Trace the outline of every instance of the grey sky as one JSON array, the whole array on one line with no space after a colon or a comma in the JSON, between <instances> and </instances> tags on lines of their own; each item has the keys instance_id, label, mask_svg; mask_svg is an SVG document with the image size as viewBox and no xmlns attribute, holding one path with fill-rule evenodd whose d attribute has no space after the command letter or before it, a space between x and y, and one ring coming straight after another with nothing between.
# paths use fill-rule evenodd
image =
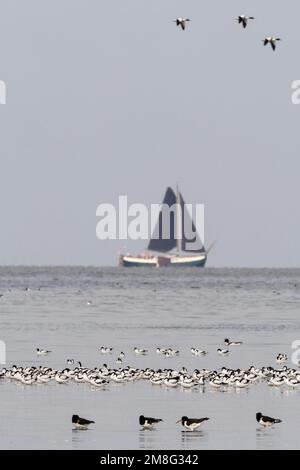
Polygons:
<instances>
[{"instance_id":1,"label":"grey sky","mask_svg":"<svg viewBox=\"0 0 300 470\"><path fill-rule=\"evenodd\" d=\"M186 202L206 204L206 244L217 238L217 244L208 259L208 266L299 266L300 253L299 186L300 165L299 142L300 106L291 105L291 81L300 78L299 51L300 38L299 25L300 4L295 0L285 2L263 1L132 0L1 0L0 5L0 79L7 83L7 104L0 106L0 139L1 157L0 190L1 203L0 264L87 264L114 265L125 242L100 242L95 235L97 205L102 202L115 202L119 194L127 194L130 202L159 203L167 185L175 186L178 180ZM263 37L275 34L283 39L275 53L261 44ZM232 18L243 13L255 16L256 20L244 31ZM171 21L178 16L186 16L193 19L184 33ZM130 251L137 252L145 246L144 241L125 244Z\"/></svg>"}]
</instances>

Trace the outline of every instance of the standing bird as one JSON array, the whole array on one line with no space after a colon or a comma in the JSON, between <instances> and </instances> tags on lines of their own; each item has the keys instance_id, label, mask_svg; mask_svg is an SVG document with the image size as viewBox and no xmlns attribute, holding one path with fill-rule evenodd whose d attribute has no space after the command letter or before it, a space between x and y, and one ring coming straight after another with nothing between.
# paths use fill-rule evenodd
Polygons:
<instances>
[{"instance_id":1,"label":"standing bird","mask_svg":"<svg viewBox=\"0 0 300 470\"><path fill-rule=\"evenodd\" d=\"M266 37L263 41L264 46L267 46L265 45L270 44L273 50L274 52L276 48L276 43L281 40L281 38L271 37Z\"/></svg>"},{"instance_id":2,"label":"standing bird","mask_svg":"<svg viewBox=\"0 0 300 470\"><path fill-rule=\"evenodd\" d=\"M187 416L184 416L175 423L177 423L181 422L182 426L183 426L190 431L194 431L198 429L202 424L205 421L210 419L208 417L196 419L192 418L188 418Z\"/></svg>"},{"instance_id":3,"label":"standing bird","mask_svg":"<svg viewBox=\"0 0 300 470\"><path fill-rule=\"evenodd\" d=\"M172 21L176 22L177 27L178 26L181 26L182 30L185 30L186 26L186 22L192 21L190 19L186 18L180 18L180 17L175 20Z\"/></svg>"},{"instance_id":4,"label":"standing bird","mask_svg":"<svg viewBox=\"0 0 300 470\"><path fill-rule=\"evenodd\" d=\"M87 429L90 424L95 423L94 421L81 418L77 415L73 415L72 418L72 422L75 426L76 428L81 429Z\"/></svg>"},{"instance_id":5,"label":"standing bird","mask_svg":"<svg viewBox=\"0 0 300 470\"><path fill-rule=\"evenodd\" d=\"M153 429L153 426L159 422L163 421L162 419L158 419L149 417L146 417L142 415L140 416L139 417L139 424L145 429Z\"/></svg>"},{"instance_id":6,"label":"standing bird","mask_svg":"<svg viewBox=\"0 0 300 470\"><path fill-rule=\"evenodd\" d=\"M262 415L263 414L259 412L257 413L256 414L256 418L257 422L263 426L270 426L274 424L281 423L282 421L281 419L277 419Z\"/></svg>"},{"instance_id":7,"label":"standing bird","mask_svg":"<svg viewBox=\"0 0 300 470\"><path fill-rule=\"evenodd\" d=\"M255 18L251 16L240 15L236 18L235 19L239 22L237 23L242 24L243 28L246 28L248 23L248 20L254 20Z\"/></svg>"}]
</instances>

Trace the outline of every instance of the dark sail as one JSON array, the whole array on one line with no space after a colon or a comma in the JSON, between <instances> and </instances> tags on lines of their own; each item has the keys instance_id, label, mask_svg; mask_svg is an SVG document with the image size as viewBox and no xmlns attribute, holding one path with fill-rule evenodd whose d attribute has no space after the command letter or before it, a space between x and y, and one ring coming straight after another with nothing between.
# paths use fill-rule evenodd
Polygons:
<instances>
[{"instance_id":1,"label":"dark sail","mask_svg":"<svg viewBox=\"0 0 300 470\"><path fill-rule=\"evenodd\" d=\"M161 209L159 216L157 224L151 238L148 246L148 250L160 252L166 252L170 251L176 247L177 243L175 232L175 217L174 212L170 211L170 214L168 222L169 224L169 236L166 238L163 237L164 234L163 229L163 223L167 223L163 218L163 213ZM168 186L164 198L163 203L170 208L177 202L175 192Z\"/></svg>"},{"instance_id":2,"label":"dark sail","mask_svg":"<svg viewBox=\"0 0 300 470\"><path fill-rule=\"evenodd\" d=\"M182 218L181 221L182 228L181 239L181 250L185 252L189 252L198 253L206 251L203 244L197 232L193 221L186 207L185 208L185 203L181 193L179 193L179 203L181 207Z\"/></svg>"},{"instance_id":3,"label":"dark sail","mask_svg":"<svg viewBox=\"0 0 300 470\"><path fill-rule=\"evenodd\" d=\"M168 187L165 194L163 202L163 206L160 211L157 223L148 246L148 250L165 253L170 251L177 247L178 251L196 253L205 252L205 249L197 231L193 221L189 213L182 196L178 191L178 198L172 189ZM165 210L172 207L172 210Z\"/></svg>"}]
</instances>

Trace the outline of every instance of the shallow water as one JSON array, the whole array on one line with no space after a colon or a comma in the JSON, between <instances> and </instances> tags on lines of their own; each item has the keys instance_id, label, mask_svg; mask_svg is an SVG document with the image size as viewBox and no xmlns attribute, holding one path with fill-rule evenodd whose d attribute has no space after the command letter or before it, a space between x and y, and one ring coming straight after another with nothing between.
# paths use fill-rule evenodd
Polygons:
<instances>
[{"instance_id":1,"label":"shallow water","mask_svg":"<svg viewBox=\"0 0 300 470\"><path fill-rule=\"evenodd\" d=\"M268 365L276 366L275 357L280 352L287 353L291 367L292 342L300 338L300 270L240 269L172 269L64 268L0 268L0 339L5 341L7 349L7 365L46 365L64 369L67 358L73 358L88 367L100 366L105 362L113 368L118 353L123 350L126 355L122 365L158 368L179 368L184 365L191 371L196 368L218 369L224 365L235 368ZM110 383L105 390L93 390L89 384L70 383L61 385L53 382L28 386L6 380L0 380L0 448L5 449L137 449L234 449L299 448L300 390L292 390L286 386L275 389L259 382L246 389L222 391L213 389L208 385L197 390L169 389L142 381L124 384ZM192 417L210 417L199 433L184 432L176 422L183 414ZM261 429L254 418L257 411L282 419L283 423L268 429ZM164 418L154 431L141 431L137 421L140 414ZM86 431L72 431L71 414L76 414L97 421ZM243 340L244 345L230 349L229 357L221 357L215 352L222 344L225 337L235 340ZM155 353L156 346L178 348L181 354L175 358L164 358ZM208 350L206 357L193 357L189 350L191 346ZM150 349L147 356L137 357L131 352L134 346ZM102 345L115 347L113 355L101 355L96 349ZM46 357L36 357L35 347L43 347L53 351Z\"/></svg>"}]
</instances>

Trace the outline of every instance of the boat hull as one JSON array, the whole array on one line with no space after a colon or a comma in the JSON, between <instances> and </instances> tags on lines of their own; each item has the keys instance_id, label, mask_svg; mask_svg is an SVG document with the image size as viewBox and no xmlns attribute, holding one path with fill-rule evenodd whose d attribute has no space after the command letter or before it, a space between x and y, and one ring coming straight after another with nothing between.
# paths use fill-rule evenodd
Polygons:
<instances>
[{"instance_id":1,"label":"boat hull","mask_svg":"<svg viewBox=\"0 0 300 470\"><path fill-rule=\"evenodd\" d=\"M160 256L146 257L142 256L136 257L128 255L121 255L119 261L119 266L126 267L173 267L177 268L188 267L204 267L206 263L207 258L206 254L203 253L196 256L174 256L166 257Z\"/></svg>"}]
</instances>

